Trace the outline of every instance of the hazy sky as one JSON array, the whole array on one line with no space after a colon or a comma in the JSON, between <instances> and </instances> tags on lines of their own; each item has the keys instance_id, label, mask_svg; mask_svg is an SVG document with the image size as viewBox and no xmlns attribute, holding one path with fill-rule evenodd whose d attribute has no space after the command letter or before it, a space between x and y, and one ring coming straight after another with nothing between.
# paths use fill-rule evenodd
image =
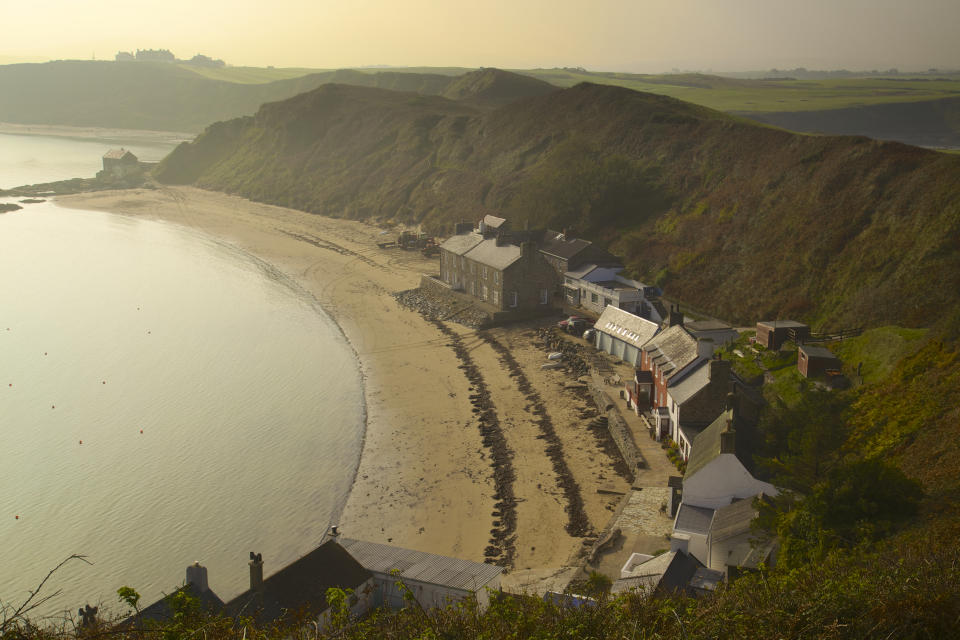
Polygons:
<instances>
[{"instance_id":1,"label":"hazy sky","mask_svg":"<svg viewBox=\"0 0 960 640\"><path fill-rule=\"evenodd\" d=\"M236 65L330 68L367 65L496 67L511 68L582 66L590 69L655 72L673 69L734 70L805 67L813 69L960 68L960 0L442 0L2 0L4 29L0 44L0 62L66 58L111 59L117 51L166 47L183 59L200 52Z\"/></svg>"}]
</instances>

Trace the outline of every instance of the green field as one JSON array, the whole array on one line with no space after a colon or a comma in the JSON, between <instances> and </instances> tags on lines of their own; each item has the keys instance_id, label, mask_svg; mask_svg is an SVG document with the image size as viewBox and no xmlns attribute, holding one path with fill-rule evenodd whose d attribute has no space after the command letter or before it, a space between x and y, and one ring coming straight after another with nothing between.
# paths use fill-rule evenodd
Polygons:
<instances>
[{"instance_id":1,"label":"green field","mask_svg":"<svg viewBox=\"0 0 960 640\"><path fill-rule=\"evenodd\" d=\"M562 69L549 70L514 70L563 87L585 82L622 86L634 90L666 95L722 111L801 111L843 108L893 102L914 102L960 96L960 75L930 77L899 75L895 77L835 78L816 80L746 80L696 74L646 75L619 73L603 73Z\"/></svg>"},{"instance_id":2,"label":"green field","mask_svg":"<svg viewBox=\"0 0 960 640\"><path fill-rule=\"evenodd\" d=\"M741 79L701 74L673 74L651 75L566 69L512 69L513 72L537 78L560 87L568 87L584 82L620 86L634 90L666 95L725 112L750 112L813 111L898 102L916 102L960 96L960 74L914 75L903 74L887 77L804 79ZM181 67L209 78L243 84L260 84L332 70L328 69L238 67L208 68L182 64ZM469 72L469 68L451 67L355 68L362 73L421 73L454 76Z\"/></svg>"}]
</instances>

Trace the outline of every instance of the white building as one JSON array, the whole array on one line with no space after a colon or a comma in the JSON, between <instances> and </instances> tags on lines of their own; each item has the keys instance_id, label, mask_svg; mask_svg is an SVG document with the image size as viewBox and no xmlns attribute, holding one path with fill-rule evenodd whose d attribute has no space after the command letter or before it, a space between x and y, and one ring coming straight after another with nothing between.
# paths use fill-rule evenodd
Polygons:
<instances>
[{"instance_id":1,"label":"white building","mask_svg":"<svg viewBox=\"0 0 960 640\"><path fill-rule=\"evenodd\" d=\"M657 290L635 280L626 278L619 274L623 266L601 267L591 263L564 273L564 294L567 303L572 306L578 306L599 314L608 306L613 306L644 318L660 323L663 319L654 305L647 301Z\"/></svg>"},{"instance_id":2,"label":"white building","mask_svg":"<svg viewBox=\"0 0 960 640\"><path fill-rule=\"evenodd\" d=\"M635 366L639 365L642 345L655 336L659 329L658 324L645 319L613 306L609 306L605 308L594 326L596 333L594 337L595 347Z\"/></svg>"},{"instance_id":3,"label":"white building","mask_svg":"<svg viewBox=\"0 0 960 640\"><path fill-rule=\"evenodd\" d=\"M778 493L775 487L769 483L754 478L737 455L735 433L733 426L733 409L728 409L694 439L683 480L683 504L716 509L728 505L735 499L753 497L760 493L774 496Z\"/></svg>"},{"instance_id":4,"label":"white building","mask_svg":"<svg viewBox=\"0 0 960 640\"><path fill-rule=\"evenodd\" d=\"M339 537L338 541L374 578L373 606L387 606L391 608L401 608L407 606L402 589L397 586L397 582L403 582L423 608L443 607L451 602L467 599L475 599L482 611L489 605L489 595L486 589L499 590L502 568L491 564L481 563L376 543Z\"/></svg>"}]
</instances>

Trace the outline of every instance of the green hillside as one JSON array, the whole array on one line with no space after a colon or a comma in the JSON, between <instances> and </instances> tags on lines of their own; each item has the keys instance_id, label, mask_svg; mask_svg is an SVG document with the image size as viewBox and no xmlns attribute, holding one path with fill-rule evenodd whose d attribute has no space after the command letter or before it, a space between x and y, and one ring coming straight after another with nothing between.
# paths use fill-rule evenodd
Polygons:
<instances>
[{"instance_id":1,"label":"green hillside","mask_svg":"<svg viewBox=\"0 0 960 640\"><path fill-rule=\"evenodd\" d=\"M449 231L455 222L493 212L535 226L567 227L600 241L625 257L634 275L668 290L672 297L736 322L752 322L761 317L795 317L833 326L927 325L931 309L956 309L960 303L960 158L902 145L849 137L810 137L765 127L669 98L612 87L584 84L489 111L461 101L332 84L283 102L265 105L255 116L211 127L192 144L182 145L160 165L160 180L197 185L327 215L420 223L438 232Z\"/></svg>"},{"instance_id":2,"label":"green hillside","mask_svg":"<svg viewBox=\"0 0 960 640\"><path fill-rule=\"evenodd\" d=\"M472 82L470 75L458 78L450 75L346 70L306 73L290 70L255 70L247 68L222 69L149 62L126 63L86 61L59 61L49 63L0 66L0 122L195 132L214 122L252 114L264 103L285 99L333 82L434 95L441 94L454 82ZM514 80L521 95L552 90L551 85L529 78ZM480 103L498 104L510 99L508 89L493 100Z\"/></svg>"}]
</instances>

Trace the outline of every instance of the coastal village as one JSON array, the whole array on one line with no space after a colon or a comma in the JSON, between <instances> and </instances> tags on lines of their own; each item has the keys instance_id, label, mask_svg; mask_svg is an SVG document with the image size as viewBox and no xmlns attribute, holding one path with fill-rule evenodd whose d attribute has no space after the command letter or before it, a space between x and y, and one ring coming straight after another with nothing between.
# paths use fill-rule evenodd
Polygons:
<instances>
[{"instance_id":1,"label":"coastal village","mask_svg":"<svg viewBox=\"0 0 960 640\"><path fill-rule=\"evenodd\" d=\"M789 351L796 359L794 374L826 389L843 383L839 360L821 344L852 333L818 335L803 323L783 319L761 320L753 327L735 328L714 319L690 319L678 305L665 302L661 290L626 277L618 257L563 230L513 230L508 220L487 214L479 223L459 224L454 234L439 244L419 233L401 232L397 242L378 242L380 254L407 251L413 264L437 271L422 274L418 288L393 294L401 306L418 311L448 339L471 386L469 399L493 473L495 509L483 563L352 536L349 525L331 527L316 550L265 577L263 555L250 551L248 589L225 603L211 588L206 569L198 561L188 566L182 591L193 595L207 611L252 616L260 622L274 622L299 611L323 627L337 611L360 617L378 607L401 608L414 601L425 609L468 598L483 609L496 597L538 597L566 606L588 606L594 599L579 592L578 585L604 575L612 592L702 595L746 572L777 563L776 536L751 527L761 502L777 495L777 488L753 475L749 434L764 401L756 383L773 380L770 370L748 380L741 361L762 369L761 353ZM483 376L492 369L482 366L464 341L471 335L492 348L502 369L526 400L523 408L537 429L528 446L545 449L567 519L559 525L581 543L560 566L541 567L532 544L547 546L548 540L532 540L524 533L525 503L515 485L524 478L528 460L514 439L520 423L493 399L498 393ZM594 499L586 498L567 461L592 445L607 454L607 465L598 462ZM169 596L137 612L129 624L169 620L174 614ZM537 366L518 362L517 333L530 339L542 362ZM573 415L544 400L549 387L578 402ZM582 446L564 447L558 434L560 414L582 441ZM349 595L346 604L327 601L332 587Z\"/></svg>"}]
</instances>

